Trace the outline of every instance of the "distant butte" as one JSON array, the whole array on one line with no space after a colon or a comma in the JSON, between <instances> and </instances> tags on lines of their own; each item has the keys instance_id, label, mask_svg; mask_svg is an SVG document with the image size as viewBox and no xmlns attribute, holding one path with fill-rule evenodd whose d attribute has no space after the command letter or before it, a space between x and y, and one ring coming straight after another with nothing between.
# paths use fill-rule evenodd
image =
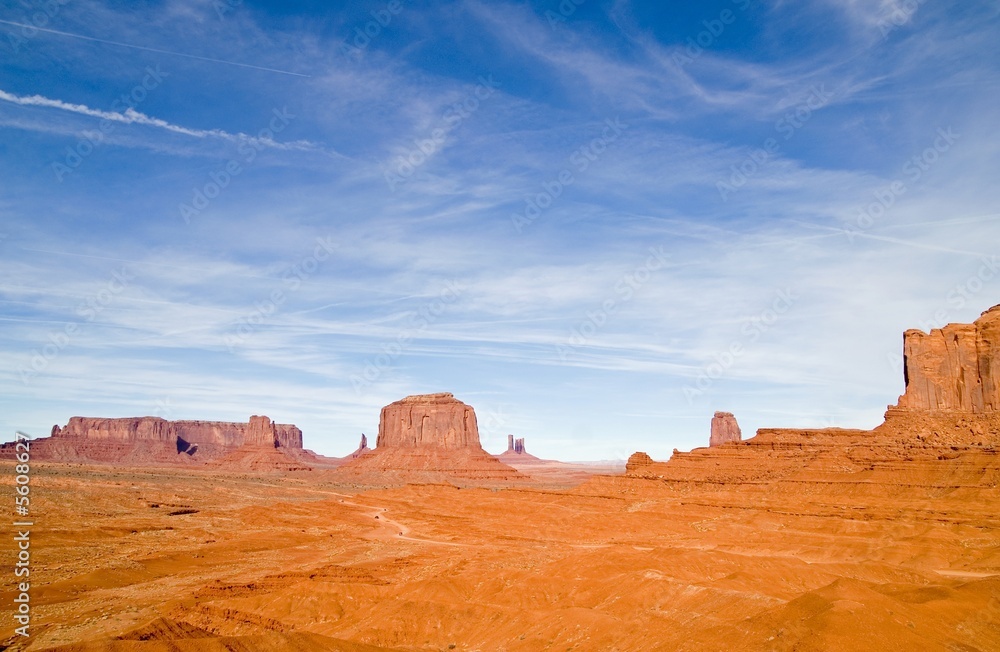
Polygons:
<instances>
[{"instance_id":1,"label":"distant butte","mask_svg":"<svg viewBox=\"0 0 1000 652\"><path fill-rule=\"evenodd\" d=\"M654 461L646 452L635 452L628 458L626 465L626 473L633 475L641 475L641 470L645 467L653 465Z\"/></svg>"},{"instance_id":2,"label":"distant butte","mask_svg":"<svg viewBox=\"0 0 1000 652\"><path fill-rule=\"evenodd\" d=\"M385 406L381 412L376 448L347 462L333 472L340 479L358 484L378 486L411 482L456 482L460 484L502 484L527 480L522 474L488 454L481 446L475 412L472 407L458 400L450 392L410 396Z\"/></svg>"},{"instance_id":3,"label":"distant butte","mask_svg":"<svg viewBox=\"0 0 1000 652\"><path fill-rule=\"evenodd\" d=\"M710 443L710 447L719 446L729 442L740 442L742 437L740 428L733 414L728 412L722 412L716 411L711 423Z\"/></svg>"},{"instance_id":4,"label":"distant butte","mask_svg":"<svg viewBox=\"0 0 1000 652\"><path fill-rule=\"evenodd\" d=\"M512 435L508 435L508 443L507 450L503 453L496 456L502 462L514 465L519 463L523 464L528 463L545 461L527 452L524 438L516 438Z\"/></svg>"},{"instance_id":5,"label":"distant butte","mask_svg":"<svg viewBox=\"0 0 1000 652\"><path fill-rule=\"evenodd\" d=\"M368 447L368 443L367 436L362 432L359 445L357 449L352 453L348 457L353 459L373 450Z\"/></svg>"},{"instance_id":6,"label":"distant butte","mask_svg":"<svg viewBox=\"0 0 1000 652\"><path fill-rule=\"evenodd\" d=\"M168 421L159 417L100 418L72 416L64 427L53 426L50 437L32 441L32 455L35 459L62 462L87 462L134 465L186 465L226 460L231 466L256 470L302 470L323 459L302 448L302 431L294 425L273 423L268 417L253 415L246 423L209 421ZM253 459L252 463L247 456L251 451Z\"/></svg>"}]
</instances>

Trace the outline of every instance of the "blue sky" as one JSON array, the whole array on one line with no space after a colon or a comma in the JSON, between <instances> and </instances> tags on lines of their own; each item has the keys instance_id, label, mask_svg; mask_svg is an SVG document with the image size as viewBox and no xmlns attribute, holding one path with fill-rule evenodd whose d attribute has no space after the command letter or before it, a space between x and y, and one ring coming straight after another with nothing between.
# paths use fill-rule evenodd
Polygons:
<instances>
[{"instance_id":1,"label":"blue sky","mask_svg":"<svg viewBox=\"0 0 1000 652\"><path fill-rule=\"evenodd\" d=\"M903 329L972 320L1000 300L1000 48L1000 8L993 2L942 3L901 0L782 2L358 2L263 3L190 0L134 3L6 0L0 8L0 431L42 435L74 415L240 420L257 413L302 427L308 447L331 456L349 453L361 433L375 434L381 406L409 394L448 390L477 409L485 448L498 452L512 432L536 455L569 460L620 459L639 449L659 458L706 443L713 411L733 411L747 436L767 426L873 427L903 389L899 355Z\"/></svg>"}]
</instances>

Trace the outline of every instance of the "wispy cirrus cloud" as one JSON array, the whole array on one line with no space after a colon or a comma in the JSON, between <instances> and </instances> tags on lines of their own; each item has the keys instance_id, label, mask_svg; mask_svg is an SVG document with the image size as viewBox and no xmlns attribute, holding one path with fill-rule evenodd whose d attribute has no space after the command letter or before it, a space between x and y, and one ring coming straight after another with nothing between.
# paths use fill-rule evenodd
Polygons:
<instances>
[{"instance_id":1,"label":"wispy cirrus cloud","mask_svg":"<svg viewBox=\"0 0 1000 652\"><path fill-rule=\"evenodd\" d=\"M987 283L961 306L948 301L991 261L998 187L990 176L1000 163L993 90L1000 75L987 52L995 31L995 9L981 2L961 15L925 4L886 39L872 20L898 4L756 3L688 65L675 62L693 28L744 2L697 8L670 2L660 5L586 3L555 27L526 5L460 1L405 8L371 38L362 58L342 56L340 44L373 19L368 10L351 6L295 16L245 4L221 18L202 0L168 0L141 16L94 0L67 4L50 28L100 40L42 33L0 66L11 73L3 92L0 214L13 235L0 243L2 410L11 427L37 431L77 412L118 416L148 412L169 398L178 418L243 418L257 410L303 426L309 445L335 455L355 448L357 431L373 427L380 406L410 392L451 390L486 414L491 403L507 405L505 430L534 439L532 449L551 457L575 446L579 457L608 457L606 433L629 432L629 443L659 457L704 443L713 409L736 411L746 432L771 425L873 425L901 388L901 373L890 364L902 330L935 319L968 320L996 301L1000 285ZM32 361L123 264L134 278L27 387L15 371ZM57 187L38 170L79 139L81 125L106 119L123 127L70 182ZM261 142L272 154L250 165L232 147L287 104L297 115L284 142ZM387 162L413 153L444 122L446 141L393 193L382 178ZM170 83L130 112L109 103L159 62L170 62ZM670 257L626 302L616 286L647 258L653 245ZM190 225L176 221L177 203L217 184L220 196ZM332 252L293 291L285 275L310 257L318 237L332 239ZM459 122L449 110L474 97L478 77L492 74L500 87ZM705 393L689 404L682 391L721 360L728 365ZM511 213L551 199L551 206L521 234L511 227ZM803 120L802 96L822 84L836 96ZM377 361L381 374L360 396L349 381ZM613 144L598 141L606 120L619 117L629 126ZM927 152L942 127L962 135L948 151ZM783 291L796 294L795 305L773 321L768 310ZM313 75L308 79L226 64L234 60ZM787 140L775 125L789 113L802 123ZM252 319L246 338L230 349L225 337ZM897 179L907 191L871 208ZM722 199L716 183L736 179L739 191ZM315 149L349 152L350 160L308 155ZM450 282L461 288L447 303L434 305ZM765 160L758 156L768 137L781 143ZM745 348L731 364L724 355L735 341ZM562 171L572 172L573 182L551 191ZM241 165L239 177L226 178L229 161Z\"/></svg>"}]
</instances>

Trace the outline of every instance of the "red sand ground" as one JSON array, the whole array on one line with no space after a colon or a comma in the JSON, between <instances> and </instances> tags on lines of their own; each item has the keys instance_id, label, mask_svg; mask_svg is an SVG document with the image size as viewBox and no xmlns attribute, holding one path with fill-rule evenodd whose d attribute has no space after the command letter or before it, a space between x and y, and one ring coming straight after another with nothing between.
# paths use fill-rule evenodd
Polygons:
<instances>
[{"instance_id":1,"label":"red sand ground","mask_svg":"<svg viewBox=\"0 0 1000 652\"><path fill-rule=\"evenodd\" d=\"M980 650L1000 650L1000 456L989 446L949 444L947 433L927 445L876 445L857 431L772 432L758 439L690 454L637 471L647 477L602 476L567 491L531 486L495 490L423 484L351 494L327 471L256 474L204 469L120 469L48 463L33 466L32 582L33 634L25 645L5 618L0 640L16 649L148 651L185 650L619 650ZM5 545L4 566L13 568L13 546ZM3 604L12 605L12 583L4 583ZM5 484L12 483L13 467L0 465Z\"/></svg>"}]
</instances>

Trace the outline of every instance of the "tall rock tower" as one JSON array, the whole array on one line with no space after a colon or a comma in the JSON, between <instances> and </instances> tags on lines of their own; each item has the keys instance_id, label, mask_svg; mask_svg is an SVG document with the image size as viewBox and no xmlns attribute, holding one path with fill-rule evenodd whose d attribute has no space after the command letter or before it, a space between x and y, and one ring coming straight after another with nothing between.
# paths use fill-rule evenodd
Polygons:
<instances>
[{"instance_id":1,"label":"tall rock tower","mask_svg":"<svg viewBox=\"0 0 1000 652\"><path fill-rule=\"evenodd\" d=\"M718 446L731 441L739 442L742 439L741 430L733 414L728 412L722 412L716 411L711 423L710 447Z\"/></svg>"},{"instance_id":2,"label":"tall rock tower","mask_svg":"<svg viewBox=\"0 0 1000 652\"><path fill-rule=\"evenodd\" d=\"M931 412L961 412L979 414L1000 412L1000 304L986 311L972 324L950 324L927 333L913 329L904 332L903 348L905 392L899 399L896 410Z\"/></svg>"}]
</instances>

